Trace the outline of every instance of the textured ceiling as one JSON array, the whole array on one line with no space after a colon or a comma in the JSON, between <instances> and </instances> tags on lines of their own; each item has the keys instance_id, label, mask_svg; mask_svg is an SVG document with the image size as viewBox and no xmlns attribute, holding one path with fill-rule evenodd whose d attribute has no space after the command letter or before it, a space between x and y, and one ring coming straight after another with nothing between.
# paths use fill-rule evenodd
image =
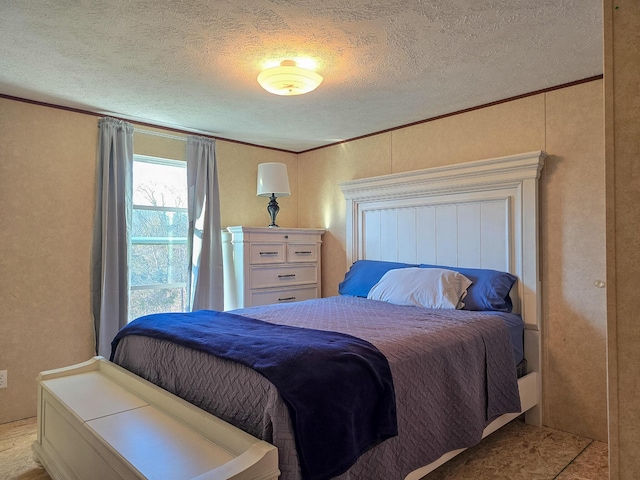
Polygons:
<instances>
[{"instance_id":1,"label":"textured ceiling","mask_svg":"<svg viewBox=\"0 0 640 480\"><path fill-rule=\"evenodd\" d=\"M212 0L0 0L0 94L45 102L287 150L300 151L585 78L602 74L602 0ZM300 96L282 97L267 93L255 81L265 61L309 56L316 61L324 81L316 91Z\"/></svg>"}]
</instances>

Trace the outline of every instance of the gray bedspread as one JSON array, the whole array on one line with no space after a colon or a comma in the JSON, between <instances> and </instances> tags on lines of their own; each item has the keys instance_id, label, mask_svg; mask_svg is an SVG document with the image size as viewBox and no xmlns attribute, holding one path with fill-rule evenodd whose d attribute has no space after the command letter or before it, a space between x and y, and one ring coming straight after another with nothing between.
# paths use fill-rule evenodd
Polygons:
<instances>
[{"instance_id":1,"label":"gray bedspread","mask_svg":"<svg viewBox=\"0 0 640 480\"><path fill-rule=\"evenodd\" d=\"M339 480L400 480L414 469L432 462L448 451L473 445L481 439L484 427L500 414L520 411L514 356L507 329L500 318L469 311L429 310L352 297L332 297L324 299L238 310L234 313L275 323L348 333L369 341L387 357L392 371L396 395L399 434L365 453ZM282 480L300 480L300 472L288 410L274 386L261 375L247 367L163 341L139 336L123 338L113 360L127 369L257 437L277 446Z\"/></svg>"}]
</instances>

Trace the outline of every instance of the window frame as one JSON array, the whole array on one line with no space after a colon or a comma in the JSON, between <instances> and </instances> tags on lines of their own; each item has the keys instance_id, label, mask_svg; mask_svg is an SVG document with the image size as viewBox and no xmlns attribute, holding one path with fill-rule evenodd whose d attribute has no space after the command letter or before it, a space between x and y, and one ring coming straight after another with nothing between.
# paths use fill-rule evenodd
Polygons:
<instances>
[{"instance_id":1,"label":"window frame","mask_svg":"<svg viewBox=\"0 0 640 480\"><path fill-rule=\"evenodd\" d=\"M131 252L136 245L164 245L168 246L179 245L186 245L188 240L187 236L183 237L134 237L131 233L129 241L129 247ZM133 163L145 163L186 169L186 161L137 154L133 154ZM145 290L166 290L184 288L186 294L187 282L174 282L134 285L129 281L129 292ZM135 204L132 196L132 223L133 221L133 212L139 210L180 213L188 213L188 207L171 207ZM132 188L135 189L135 179L132 177ZM185 312L188 307L188 298L185 305ZM129 321L134 320L129 312ZM185 184L185 189L189 188ZM130 269L130 278L132 273Z\"/></svg>"}]
</instances>

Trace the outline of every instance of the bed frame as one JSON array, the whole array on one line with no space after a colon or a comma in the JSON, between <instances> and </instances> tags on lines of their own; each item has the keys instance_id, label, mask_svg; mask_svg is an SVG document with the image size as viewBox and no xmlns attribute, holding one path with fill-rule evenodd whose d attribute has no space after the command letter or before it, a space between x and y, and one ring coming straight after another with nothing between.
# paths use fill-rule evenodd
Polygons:
<instances>
[{"instance_id":1,"label":"bed frame","mask_svg":"<svg viewBox=\"0 0 640 480\"><path fill-rule=\"evenodd\" d=\"M520 397L527 423L541 424L540 315L538 252L538 179L546 154L540 151L530 153L341 183L346 200L346 248L348 265L359 259L370 259L497 269L515 274L519 280L512 291L515 311L521 313L525 321L525 353L530 373L519 380ZM173 468L176 478L195 477L199 479L273 480L279 476L276 447L258 440L100 357L83 364L42 373L39 378L38 436L32 449L54 479L87 478L174 478L168 471ZM458 450L444 455L438 460L409 474L405 480L417 480L462 451ZM508 414L498 418L485 429L485 437L520 414ZM164 461L149 461L149 449L163 452L153 457ZM145 441L136 441L139 434L148 434ZM137 423L127 430L132 415ZM200 452L196 458L191 457L195 447Z\"/></svg>"},{"instance_id":2,"label":"bed frame","mask_svg":"<svg viewBox=\"0 0 640 480\"><path fill-rule=\"evenodd\" d=\"M379 260L491 269L509 272L517 276L518 280L511 292L515 312L521 314L525 323L524 349L529 373L518 381L522 406L527 423L541 426L541 316L538 248L538 179L546 157L543 151L528 153L345 182L340 185L346 200L346 240L347 266L360 259ZM409 474L405 480L417 480L464 450L460 449L446 454L436 461ZM520 415L508 414L498 418L485 429L483 438Z\"/></svg>"}]
</instances>

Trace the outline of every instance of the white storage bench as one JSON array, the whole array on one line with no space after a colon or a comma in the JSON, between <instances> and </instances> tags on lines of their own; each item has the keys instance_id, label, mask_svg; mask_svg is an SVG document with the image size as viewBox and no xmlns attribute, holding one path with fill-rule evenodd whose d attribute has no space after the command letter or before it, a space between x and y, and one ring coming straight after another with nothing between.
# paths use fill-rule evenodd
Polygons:
<instances>
[{"instance_id":1,"label":"white storage bench","mask_svg":"<svg viewBox=\"0 0 640 480\"><path fill-rule=\"evenodd\" d=\"M54 480L79 479L131 479L274 480L279 477L277 450L273 445L258 439L100 357L95 357L88 361L74 366L40 373L38 380L38 437L32 448L36 456Z\"/></svg>"}]
</instances>

